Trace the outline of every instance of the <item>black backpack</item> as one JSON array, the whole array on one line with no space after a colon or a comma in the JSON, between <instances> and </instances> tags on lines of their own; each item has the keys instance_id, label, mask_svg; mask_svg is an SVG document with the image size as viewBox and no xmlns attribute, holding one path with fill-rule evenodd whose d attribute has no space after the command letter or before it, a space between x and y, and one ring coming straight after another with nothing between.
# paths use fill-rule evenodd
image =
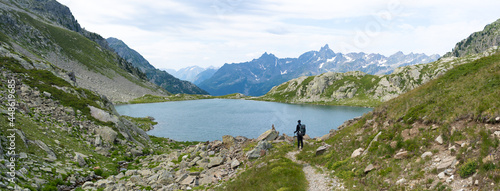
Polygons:
<instances>
[{"instance_id":1,"label":"black backpack","mask_svg":"<svg viewBox=\"0 0 500 191\"><path fill-rule=\"evenodd\" d=\"M299 130L298 134L301 136L304 136L306 133L306 125L305 124L301 124Z\"/></svg>"}]
</instances>

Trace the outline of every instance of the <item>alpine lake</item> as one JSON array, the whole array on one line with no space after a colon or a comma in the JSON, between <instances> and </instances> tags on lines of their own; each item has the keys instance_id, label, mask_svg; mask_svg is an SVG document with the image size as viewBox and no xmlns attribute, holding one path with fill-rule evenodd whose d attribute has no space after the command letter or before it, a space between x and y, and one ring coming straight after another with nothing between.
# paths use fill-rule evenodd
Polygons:
<instances>
[{"instance_id":1,"label":"alpine lake","mask_svg":"<svg viewBox=\"0 0 500 191\"><path fill-rule=\"evenodd\" d=\"M206 141L221 140L223 135L242 136L249 138L256 138L261 134L270 129L273 125L278 132L293 136L298 120L301 120L306 126L306 134L312 138L316 137L320 137L328 133L331 129L335 129L345 121L362 115L372 110L372 108L340 106L306 105L304 104L289 104L270 102L243 100L225 99L204 99L199 100L138 104L119 105L115 107L119 114L135 117L144 117L149 116L154 117L158 124L154 126L154 129L147 132L150 135L169 138L178 141Z\"/></svg>"}]
</instances>

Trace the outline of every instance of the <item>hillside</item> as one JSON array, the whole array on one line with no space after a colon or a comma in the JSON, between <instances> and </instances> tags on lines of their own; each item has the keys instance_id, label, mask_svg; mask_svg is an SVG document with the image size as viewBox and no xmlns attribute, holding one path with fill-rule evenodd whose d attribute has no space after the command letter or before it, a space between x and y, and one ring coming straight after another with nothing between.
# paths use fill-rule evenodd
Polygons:
<instances>
[{"instance_id":1,"label":"hillside","mask_svg":"<svg viewBox=\"0 0 500 191\"><path fill-rule=\"evenodd\" d=\"M255 99L259 100L292 103L304 103L336 105L368 106L372 107L396 97L401 94L428 82L438 77L455 66L477 59L485 55L472 55L462 58L451 58L441 59L431 63L407 66L398 68L392 73L387 75L372 75L357 71L355 72L338 73L332 72L326 73L316 76L306 76L291 80L282 84L272 88L267 94ZM487 55L497 50L496 49L483 53Z\"/></svg>"},{"instance_id":2,"label":"hillside","mask_svg":"<svg viewBox=\"0 0 500 191\"><path fill-rule=\"evenodd\" d=\"M108 38L107 41L112 49L120 56L130 63L135 67L139 68L142 72L146 74L147 78L153 83L163 88L169 92L173 94L177 94L181 93L186 94L209 94L190 82L181 80L164 71L158 69L153 66L141 55L136 51L132 49L122 41L118 39L114 38Z\"/></svg>"},{"instance_id":3,"label":"hillside","mask_svg":"<svg viewBox=\"0 0 500 191\"><path fill-rule=\"evenodd\" d=\"M81 87L95 91L107 97L112 101L127 101L146 94L163 95L167 93L148 81L145 74L128 62L110 50L106 43L99 35L82 30L71 14L68 8L55 1L43 1L21 0L17 1L0 2L0 28L1 56L24 58L35 64L32 67L51 71L57 75L71 81Z\"/></svg>"},{"instance_id":4,"label":"hillside","mask_svg":"<svg viewBox=\"0 0 500 191\"><path fill-rule=\"evenodd\" d=\"M452 51L447 53L442 57L461 57L466 56L471 54L475 54L483 52L491 47L496 46L500 46L500 19L486 26L482 31L476 32L472 34L467 38L463 40L456 44Z\"/></svg>"},{"instance_id":5,"label":"hillside","mask_svg":"<svg viewBox=\"0 0 500 191\"><path fill-rule=\"evenodd\" d=\"M271 188L283 190L294 188L298 190L306 190L298 185L280 184L274 180L282 176L288 176L289 171L280 173L275 169L293 168L285 153L297 153L296 158L304 162L304 172L309 165L321 170L317 173L329 173L333 182L334 189L349 190L500 190L500 182L500 103L500 52L456 66L438 78L386 102L362 117L347 121L337 129L320 138L307 140L303 150L292 152L296 146L284 145L281 139L273 141L274 146L270 154L249 164L250 168L233 180L226 183L217 190L250 190ZM295 172L297 176L302 172Z\"/></svg>"},{"instance_id":6,"label":"hillside","mask_svg":"<svg viewBox=\"0 0 500 191\"><path fill-rule=\"evenodd\" d=\"M360 71L371 74L384 74L389 73L398 67L431 62L438 59L440 55L434 55L428 56L424 54L417 54L411 53L406 55L401 52L398 52L388 57L378 54L352 53L336 53L331 50L327 44L318 51L310 51L303 54L296 58L279 58L272 54L266 52L260 57L251 61L242 63L225 64L210 78L200 83L199 86L213 95L223 95L235 93L240 93L251 96L260 96L265 94L273 87L289 80L303 76L308 76L317 75L328 72L337 72Z\"/></svg>"}]
</instances>

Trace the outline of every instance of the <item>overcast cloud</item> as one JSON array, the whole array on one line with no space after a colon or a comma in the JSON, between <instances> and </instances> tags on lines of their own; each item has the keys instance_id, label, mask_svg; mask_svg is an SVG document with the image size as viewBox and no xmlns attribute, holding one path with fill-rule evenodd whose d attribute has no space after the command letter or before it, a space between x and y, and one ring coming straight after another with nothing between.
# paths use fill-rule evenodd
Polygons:
<instances>
[{"instance_id":1,"label":"overcast cloud","mask_svg":"<svg viewBox=\"0 0 500 191\"><path fill-rule=\"evenodd\" d=\"M352 52L380 53L388 56L398 51L442 55L452 49L456 43L474 32L482 30L484 26L500 18L500 1L496 0L473 1L449 0L422 0L416 1L388 0L311 1L295 0L116 0L57 0L69 7L81 25L88 30L100 34L104 37L115 37L122 40L145 57L154 67L178 69L194 65L203 67L214 66L221 66L225 63L231 63L249 61L260 56L264 52L272 53L279 57L297 57L306 51L318 50L327 43L336 52L346 53Z\"/></svg>"}]
</instances>

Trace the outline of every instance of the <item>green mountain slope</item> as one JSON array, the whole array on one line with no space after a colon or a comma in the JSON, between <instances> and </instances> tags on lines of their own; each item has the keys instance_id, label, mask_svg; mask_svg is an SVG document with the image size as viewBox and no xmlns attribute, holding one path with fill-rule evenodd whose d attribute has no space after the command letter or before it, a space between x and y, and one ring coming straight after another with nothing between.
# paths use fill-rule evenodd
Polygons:
<instances>
[{"instance_id":1,"label":"green mountain slope","mask_svg":"<svg viewBox=\"0 0 500 191\"><path fill-rule=\"evenodd\" d=\"M113 101L126 101L146 94L165 95L164 91L148 81L146 75L106 47L97 44L102 39L99 35L80 30L77 22L70 18L57 19L57 16L70 14L69 9L55 1L26 1L17 1L1 2L0 11L0 42L3 42L1 48L2 56L11 56L24 57L27 63L33 63L34 68L50 70L54 73L66 79L70 78L69 73L75 84L84 88L91 89L106 96ZM49 8L43 9L44 5ZM69 30L66 26L74 30ZM90 37L88 39L84 34Z\"/></svg>"},{"instance_id":2,"label":"green mountain slope","mask_svg":"<svg viewBox=\"0 0 500 191\"><path fill-rule=\"evenodd\" d=\"M118 39L114 38L108 38L107 40L111 48L115 50L118 54L146 74L146 75L151 82L165 89L171 93L176 94L180 93L187 94L202 94L207 95L209 93L201 89L195 85L190 82L181 80L175 77L164 71L157 69L153 66L141 55L136 51L130 48L122 41Z\"/></svg>"},{"instance_id":3,"label":"green mountain slope","mask_svg":"<svg viewBox=\"0 0 500 191\"><path fill-rule=\"evenodd\" d=\"M348 189L359 190L387 189L392 190L406 189L427 190L463 189L498 190L500 181L499 165L500 157L500 54L497 53L453 68L442 76L383 104L361 118L347 123L341 130L331 131L324 142L333 146L323 155L317 156L311 151L321 145L320 141L299 154L299 159L309 161L314 164L323 165L334 172L337 177L343 180ZM371 166L375 167L367 171L365 167ZM362 151L356 157L355 150Z\"/></svg>"}]
</instances>

